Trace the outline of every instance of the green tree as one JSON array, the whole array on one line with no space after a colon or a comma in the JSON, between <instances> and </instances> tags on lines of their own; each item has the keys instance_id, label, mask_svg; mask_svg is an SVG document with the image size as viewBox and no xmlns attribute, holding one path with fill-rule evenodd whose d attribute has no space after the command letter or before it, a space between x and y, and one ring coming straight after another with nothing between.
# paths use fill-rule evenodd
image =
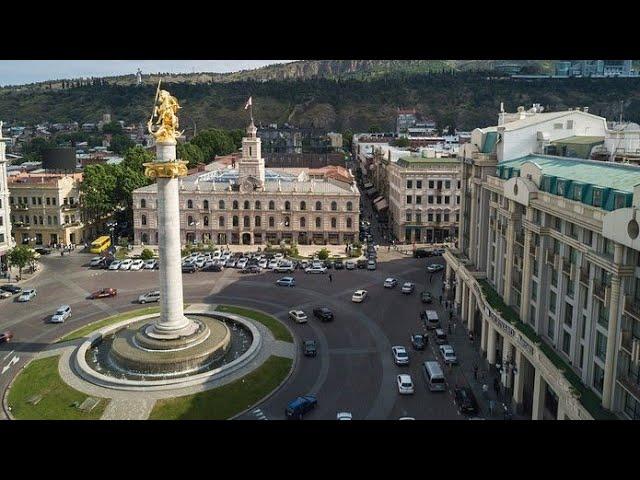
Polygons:
<instances>
[{"instance_id":1,"label":"green tree","mask_svg":"<svg viewBox=\"0 0 640 480\"><path fill-rule=\"evenodd\" d=\"M322 248L318 253L318 258L321 260L327 260L330 254L329 250L325 248Z\"/></svg>"},{"instance_id":2,"label":"green tree","mask_svg":"<svg viewBox=\"0 0 640 480\"><path fill-rule=\"evenodd\" d=\"M213 160L216 155L226 155L234 152L236 149L233 139L226 131L218 129L210 129L196 135L191 141L191 143L198 146L201 150L204 156L204 161L207 162Z\"/></svg>"},{"instance_id":3,"label":"green tree","mask_svg":"<svg viewBox=\"0 0 640 480\"><path fill-rule=\"evenodd\" d=\"M177 145L177 155L179 159L189 162L187 166L189 169L193 168L198 165L205 163L204 155L200 147L192 143L187 142L183 144L182 143Z\"/></svg>"},{"instance_id":4,"label":"green tree","mask_svg":"<svg viewBox=\"0 0 640 480\"><path fill-rule=\"evenodd\" d=\"M382 130L378 124L372 124L371 126L370 124L369 130L368 128L369 133L377 133L382 131Z\"/></svg>"},{"instance_id":5,"label":"green tree","mask_svg":"<svg viewBox=\"0 0 640 480\"><path fill-rule=\"evenodd\" d=\"M8 255L8 259L9 265L14 267L18 267L19 271L19 276L22 277L22 269L26 266L30 264L35 261L35 257L34 252L31 248L25 245L18 245L9 251Z\"/></svg>"},{"instance_id":6,"label":"green tree","mask_svg":"<svg viewBox=\"0 0 640 480\"><path fill-rule=\"evenodd\" d=\"M141 253L141 259L146 261L147 260L154 258L154 254L153 251L147 248L145 248Z\"/></svg>"},{"instance_id":7,"label":"green tree","mask_svg":"<svg viewBox=\"0 0 640 480\"><path fill-rule=\"evenodd\" d=\"M393 142L395 146L399 147L401 148L410 146L410 142L408 138L403 137L399 137L401 138L398 138Z\"/></svg>"},{"instance_id":8,"label":"green tree","mask_svg":"<svg viewBox=\"0 0 640 480\"><path fill-rule=\"evenodd\" d=\"M228 133L234 143L234 144L236 148L237 149L241 148L242 144L242 139L245 135L245 131L242 129L233 129L235 130L230 130Z\"/></svg>"},{"instance_id":9,"label":"green tree","mask_svg":"<svg viewBox=\"0 0 640 480\"><path fill-rule=\"evenodd\" d=\"M345 130L342 134L343 138L343 146L345 150L350 151L352 150L353 133L354 132L349 129Z\"/></svg>"},{"instance_id":10,"label":"green tree","mask_svg":"<svg viewBox=\"0 0 640 480\"><path fill-rule=\"evenodd\" d=\"M110 148L113 152L117 154L121 154L134 147L135 143L128 137L124 135L120 134L115 134L111 139L110 144Z\"/></svg>"},{"instance_id":11,"label":"green tree","mask_svg":"<svg viewBox=\"0 0 640 480\"><path fill-rule=\"evenodd\" d=\"M103 125L102 128L102 133L104 134L121 135L123 132L122 126L117 122L113 121L111 122Z\"/></svg>"},{"instance_id":12,"label":"green tree","mask_svg":"<svg viewBox=\"0 0 640 480\"><path fill-rule=\"evenodd\" d=\"M83 174L83 180L80 185L81 199L81 203L88 217L93 218L96 223L106 213L111 213L114 209L116 205L116 171L119 166L100 164L94 164L85 166Z\"/></svg>"}]
</instances>

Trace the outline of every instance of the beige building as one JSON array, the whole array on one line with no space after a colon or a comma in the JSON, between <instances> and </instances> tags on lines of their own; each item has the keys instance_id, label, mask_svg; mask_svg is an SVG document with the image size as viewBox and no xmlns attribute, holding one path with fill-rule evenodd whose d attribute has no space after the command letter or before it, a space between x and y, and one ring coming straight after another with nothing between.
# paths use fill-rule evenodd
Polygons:
<instances>
[{"instance_id":1,"label":"beige building","mask_svg":"<svg viewBox=\"0 0 640 480\"><path fill-rule=\"evenodd\" d=\"M180 185L180 227L182 243L245 244L257 244L285 242L303 244L343 244L356 240L359 228L359 192L351 175L345 170L320 172L304 168L266 168L261 153L261 142L252 123L247 129L247 137L243 138L242 155L234 167L227 162L215 163L207 167L207 171L184 177ZM158 239L156 206L157 186L153 184L133 191L135 243L156 245Z\"/></svg>"},{"instance_id":2,"label":"beige building","mask_svg":"<svg viewBox=\"0 0 640 480\"><path fill-rule=\"evenodd\" d=\"M458 246L446 252L446 285L467 328L474 333L480 349L489 364L496 369L516 408L533 419L573 419L640 418L640 243L637 210L640 205L640 167L532 153L499 163L495 148L484 148L489 137L462 146L462 211Z\"/></svg>"},{"instance_id":3,"label":"beige building","mask_svg":"<svg viewBox=\"0 0 640 480\"><path fill-rule=\"evenodd\" d=\"M14 239L18 244L47 245L59 243L70 244L84 243L84 225L79 201L80 195L79 187L82 180L82 174L23 174L11 177L8 184L10 193L9 202L11 209L11 220Z\"/></svg>"},{"instance_id":4,"label":"beige building","mask_svg":"<svg viewBox=\"0 0 640 480\"><path fill-rule=\"evenodd\" d=\"M411 243L440 243L451 237L456 237L460 205L460 161L455 158L431 158L415 156L404 156L395 163L386 164L388 185L389 223L395 237L402 242ZM384 199L373 204L379 211L387 205Z\"/></svg>"},{"instance_id":5,"label":"beige building","mask_svg":"<svg viewBox=\"0 0 640 480\"><path fill-rule=\"evenodd\" d=\"M7 266L7 253L13 246L11 233L9 194L7 179L7 172L6 147L2 132L2 122L0 122L0 271L4 270Z\"/></svg>"}]
</instances>

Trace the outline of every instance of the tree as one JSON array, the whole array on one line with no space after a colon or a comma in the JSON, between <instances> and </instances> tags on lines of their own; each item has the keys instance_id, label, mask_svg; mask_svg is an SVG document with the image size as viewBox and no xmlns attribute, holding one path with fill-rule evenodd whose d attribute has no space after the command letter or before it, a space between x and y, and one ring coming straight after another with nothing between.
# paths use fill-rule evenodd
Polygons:
<instances>
[{"instance_id":1,"label":"tree","mask_svg":"<svg viewBox=\"0 0 640 480\"><path fill-rule=\"evenodd\" d=\"M328 249L324 248L322 248L318 253L318 258L321 260L325 260L329 257L330 253Z\"/></svg>"},{"instance_id":2,"label":"tree","mask_svg":"<svg viewBox=\"0 0 640 480\"><path fill-rule=\"evenodd\" d=\"M217 129L210 129L196 135L191 141L191 143L198 146L201 150L204 156L204 161L207 162L213 159L216 155L226 155L235 152L236 148L232 137L225 131Z\"/></svg>"},{"instance_id":3,"label":"tree","mask_svg":"<svg viewBox=\"0 0 640 480\"><path fill-rule=\"evenodd\" d=\"M398 137L393 143L395 146L403 148L405 147L409 147L410 145L410 141L408 138L404 137Z\"/></svg>"},{"instance_id":4,"label":"tree","mask_svg":"<svg viewBox=\"0 0 640 480\"><path fill-rule=\"evenodd\" d=\"M147 260L154 258L154 254L153 251L147 248L145 248L141 253L141 259L146 261Z\"/></svg>"},{"instance_id":5,"label":"tree","mask_svg":"<svg viewBox=\"0 0 640 480\"><path fill-rule=\"evenodd\" d=\"M377 133L382 131L382 130L379 125L375 124L371 124L369 128L369 133Z\"/></svg>"},{"instance_id":6,"label":"tree","mask_svg":"<svg viewBox=\"0 0 640 480\"><path fill-rule=\"evenodd\" d=\"M104 134L121 135L123 132L122 126L118 123L114 121L107 123L102 126L102 133Z\"/></svg>"},{"instance_id":7,"label":"tree","mask_svg":"<svg viewBox=\"0 0 640 480\"><path fill-rule=\"evenodd\" d=\"M348 151L351 151L352 147L353 133L349 128L342 133L343 139L343 144L344 148Z\"/></svg>"},{"instance_id":8,"label":"tree","mask_svg":"<svg viewBox=\"0 0 640 480\"><path fill-rule=\"evenodd\" d=\"M19 271L19 276L22 277L22 269L29 264L35 261L35 252L29 247L25 245L18 245L9 251L8 256L8 261L10 266L18 267Z\"/></svg>"},{"instance_id":9,"label":"tree","mask_svg":"<svg viewBox=\"0 0 640 480\"><path fill-rule=\"evenodd\" d=\"M178 159L183 160L189 162L187 166L189 169L193 168L198 165L205 163L204 155L201 149L196 145L192 143L187 142L187 143L177 145L177 155Z\"/></svg>"},{"instance_id":10,"label":"tree","mask_svg":"<svg viewBox=\"0 0 640 480\"><path fill-rule=\"evenodd\" d=\"M116 171L118 166L101 164L95 164L84 167L83 180L80 185L81 199L81 203L87 215L97 223L103 214L112 212L116 205Z\"/></svg>"},{"instance_id":11,"label":"tree","mask_svg":"<svg viewBox=\"0 0 640 480\"><path fill-rule=\"evenodd\" d=\"M121 134L117 134L112 136L110 143L110 147L113 152L117 154L121 154L134 147L135 143L128 137Z\"/></svg>"}]
</instances>

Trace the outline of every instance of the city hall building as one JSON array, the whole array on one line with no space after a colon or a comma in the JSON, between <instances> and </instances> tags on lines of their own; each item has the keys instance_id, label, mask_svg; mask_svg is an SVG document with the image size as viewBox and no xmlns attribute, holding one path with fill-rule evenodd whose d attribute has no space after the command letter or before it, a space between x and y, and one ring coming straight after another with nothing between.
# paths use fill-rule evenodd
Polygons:
<instances>
[{"instance_id":1,"label":"city hall building","mask_svg":"<svg viewBox=\"0 0 640 480\"><path fill-rule=\"evenodd\" d=\"M207 167L207 171L185 176L180 183L180 227L182 243L244 244L249 245L282 242L304 244L344 244L356 241L359 228L359 207L360 195L352 175L342 167L321 172L308 168L266 168L261 153L261 140L257 135L257 130L253 123L247 129L247 136L242 141L242 157L232 165L215 162ZM158 240L156 205L158 188L153 184L133 191L135 244L156 245Z\"/></svg>"}]
</instances>

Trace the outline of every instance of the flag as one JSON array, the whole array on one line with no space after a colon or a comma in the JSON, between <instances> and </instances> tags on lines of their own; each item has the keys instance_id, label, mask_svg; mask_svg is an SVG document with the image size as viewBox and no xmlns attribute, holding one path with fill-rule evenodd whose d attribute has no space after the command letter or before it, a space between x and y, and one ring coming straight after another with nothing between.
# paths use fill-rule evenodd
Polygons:
<instances>
[{"instance_id":1,"label":"flag","mask_svg":"<svg viewBox=\"0 0 640 480\"><path fill-rule=\"evenodd\" d=\"M247 110L251 105L252 107L252 97L249 97L249 98L245 105L244 109Z\"/></svg>"}]
</instances>

